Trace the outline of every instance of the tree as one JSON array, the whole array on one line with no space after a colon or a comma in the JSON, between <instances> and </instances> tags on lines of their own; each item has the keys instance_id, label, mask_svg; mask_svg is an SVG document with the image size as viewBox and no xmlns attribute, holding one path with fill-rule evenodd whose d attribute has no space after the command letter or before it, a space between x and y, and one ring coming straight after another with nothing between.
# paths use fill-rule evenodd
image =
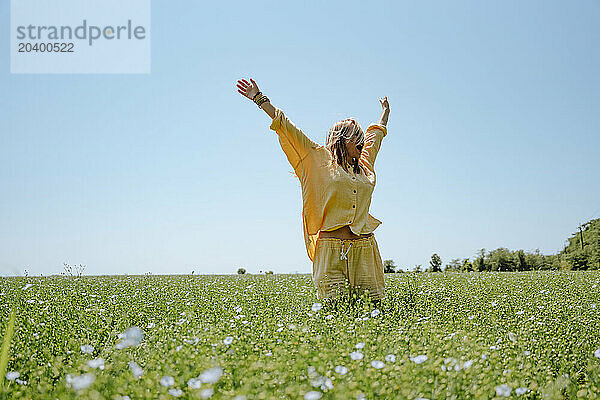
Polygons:
<instances>
[{"instance_id":1,"label":"tree","mask_svg":"<svg viewBox=\"0 0 600 400\"><path fill-rule=\"evenodd\" d=\"M441 272L442 270L442 261L440 257L435 253L431 256L430 265L431 272Z\"/></svg>"},{"instance_id":2,"label":"tree","mask_svg":"<svg viewBox=\"0 0 600 400\"><path fill-rule=\"evenodd\" d=\"M449 264L446 265L445 270L448 271L460 271L461 269L462 264L460 259L458 258L454 258L456 259L451 260Z\"/></svg>"},{"instance_id":3,"label":"tree","mask_svg":"<svg viewBox=\"0 0 600 400\"><path fill-rule=\"evenodd\" d=\"M530 269L529 264L528 266L524 251L523 250L519 250L515 252L516 264L516 270L519 271L526 271Z\"/></svg>"},{"instance_id":4,"label":"tree","mask_svg":"<svg viewBox=\"0 0 600 400\"><path fill-rule=\"evenodd\" d=\"M506 248L498 248L498 249L490 251L488 257L488 261L491 267L492 271L515 271L515 262L512 254L510 250Z\"/></svg>"},{"instance_id":5,"label":"tree","mask_svg":"<svg viewBox=\"0 0 600 400\"><path fill-rule=\"evenodd\" d=\"M473 264L473 266L474 270L480 272L485 271L489 271L489 265L486 261L486 253L485 249L481 249L478 253L478 255Z\"/></svg>"},{"instance_id":6,"label":"tree","mask_svg":"<svg viewBox=\"0 0 600 400\"><path fill-rule=\"evenodd\" d=\"M415 272L419 273L422 272L421 267L422 269L422 265L418 264L420 265L416 265L414 269L414 273Z\"/></svg>"},{"instance_id":7,"label":"tree","mask_svg":"<svg viewBox=\"0 0 600 400\"><path fill-rule=\"evenodd\" d=\"M396 268L394 261L390 259L391 260L385 260L383 264L384 266L384 273L394 273Z\"/></svg>"},{"instance_id":8,"label":"tree","mask_svg":"<svg viewBox=\"0 0 600 400\"><path fill-rule=\"evenodd\" d=\"M241 275L246 273L246 270L243 268L238 268L237 273L238 274L240 274Z\"/></svg>"},{"instance_id":9,"label":"tree","mask_svg":"<svg viewBox=\"0 0 600 400\"><path fill-rule=\"evenodd\" d=\"M568 269L577 270L600 269L600 218L597 218L580 225L577 230L568 240L568 244L559 255L560 259L565 263Z\"/></svg>"}]
</instances>

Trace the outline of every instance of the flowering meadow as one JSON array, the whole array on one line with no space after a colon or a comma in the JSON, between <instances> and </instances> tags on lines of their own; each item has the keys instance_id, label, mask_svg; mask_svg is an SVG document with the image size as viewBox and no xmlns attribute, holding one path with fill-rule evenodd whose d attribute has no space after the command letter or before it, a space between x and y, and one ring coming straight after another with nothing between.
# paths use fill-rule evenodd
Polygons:
<instances>
[{"instance_id":1,"label":"flowering meadow","mask_svg":"<svg viewBox=\"0 0 600 400\"><path fill-rule=\"evenodd\" d=\"M331 399L523 399L600 398L600 272L537 272L515 273L407 273L386 275L386 299L377 306L358 302L353 308L318 303L310 275L168 276L28 277L0 278L0 327L4 341L0 369L3 375L0 398L69 399Z\"/></svg>"}]
</instances>

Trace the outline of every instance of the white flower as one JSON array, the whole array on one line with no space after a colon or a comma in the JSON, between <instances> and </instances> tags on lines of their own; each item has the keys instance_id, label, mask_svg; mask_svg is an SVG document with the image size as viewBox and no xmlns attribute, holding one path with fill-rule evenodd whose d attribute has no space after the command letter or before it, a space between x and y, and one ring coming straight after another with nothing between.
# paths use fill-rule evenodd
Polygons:
<instances>
[{"instance_id":1,"label":"white flower","mask_svg":"<svg viewBox=\"0 0 600 400\"><path fill-rule=\"evenodd\" d=\"M313 387L318 387L324 384L325 380L325 377L323 376L318 376L310 382Z\"/></svg>"},{"instance_id":2,"label":"white flower","mask_svg":"<svg viewBox=\"0 0 600 400\"><path fill-rule=\"evenodd\" d=\"M247 397L243 395L239 395L237 396L232 400L247 400Z\"/></svg>"},{"instance_id":3,"label":"white flower","mask_svg":"<svg viewBox=\"0 0 600 400\"><path fill-rule=\"evenodd\" d=\"M335 372L341 375L345 375L348 371L348 368L344 366L339 365L335 367Z\"/></svg>"},{"instance_id":4,"label":"white flower","mask_svg":"<svg viewBox=\"0 0 600 400\"><path fill-rule=\"evenodd\" d=\"M475 315L470 315L468 318L469 320L473 320L475 317Z\"/></svg>"},{"instance_id":5,"label":"white flower","mask_svg":"<svg viewBox=\"0 0 600 400\"><path fill-rule=\"evenodd\" d=\"M322 397L322 393L317 391L308 391L304 396L304 400L317 400L321 398Z\"/></svg>"},{"instance_id":6,"label":"white flower","mask_svg":"<svg viewBox=\"0 0 600 400\"><path fill-rule=\"evenodd\" d=\"M415 357L410 357L410 360L415 363L418 364L420 364L426 361L427 361L428 358L427 355L419 355Z\"/></svg>"},{"instance_id":7,"label":"white flower","mask_svg":"<svg viewBox=\"0 0 600 400\"><path fill-rule=\"evenodd\" d=\"M310 382L313 387L320 387L321 389L322 390L333 389L333 383L331 379L323 376L318 376Z\"/></svg>"},{"instance_id":8,"label":"white flower","mask_svg":"<svg viewBox=\"0 0 600 400\"><path fill-rule=\"evenodd\" d=\"M22 290L26 290L33 286L33 284L28 283L22 287Z\"/></svg>"},{"instance_id":9,"label":"white flower","mask_svg":"<svg viewBox=\"0 0 600 400\"><path fill-rule=\"evenodd\" d=\"M523 352L524 355L529 356L530 355L530 351L526 350Z\"/></svg>"},{"instance_id":10,"label":"white flower","mask_svg":"<svg viewBox=\"0 0 600 400\"><path fill-rule=\"evenodd\" d=\"M94 347L91 345L82 345L81 347L80 345L81 352L85 354L90 354L94 351Z\"/></svg>"},{"instance_id":11,"label":"white flower","mask_svg":"<svg viewBox=\"0 0 600 400\"><path fill-rule=\"evenodd\" d=\"M356 344L355 347L357 349L363 349L365 347L365 343L364 342L360 342Z\"/></svg>"},{"instance_id":12,"label":"white flower","mask_svg":"<svg viewBox=\"0 0 600 400\"><path fill-rule=\"evenodd\" d=\"M13 371L6 373L6 375L5 376L7 380L12 381L16 379L20 376L20 373L18 372Z\"/></svg>"},{"instance_id":13,"label":"white flower","mask_svg":"<svg viewBox=\"0 0 600 400\"><path fill-rule=\"evenodd\" d=\"M198 378L203 383L215 383L220 379L223 374L223 369L220 367L215 367L206 370L199 375Z\"/></svg>"},{"instance_id":14,"label":"white flower","mask_svg":"<svg viewBox=\"0 0 600 400\"><path fill-rule=\"evenodd\" d=\"M378 309L373 309L371 313L371 317L375 318L376 317L381 314L381 311Z\"/></svg>"},{"instance_id":15,"label":"white flower","mask_svg":"<svg viewBox=\"0 0 600 400\"><path fill-rule=\"evenodd\" d=\"M174 378L171 376L163 376L160 380L160 384L165 387L169 387L174 385Z\"/></svg>"},{"instance_id":16,"label":"white flower","mask_svg":"<svg viewBox=\"0 0 600 400\"><path fill-rule=\"evenodd\" d=\"M229 345L232 344L233 340L234 340L233 337L229 336L227 336L223 341L223 342L225 345Z\"/></svg>"},{"instance_id":17,"label":"white flower","mask_svg":"<svg viewBox=\"0 0 600 400\"><path fill-rule=\"evenodd\" d=\"M200 396L201 398L206 399L210 398L214 394L214 390L211 388L206 388L202 390L201 389Z\"/></svg>"},{"instance_id":18,"label":"white flower","mask_svg":"<svg viewBox=\"0 0 600 400\"><path fill-rule=\"evenodd\" d=\"M195 337L191 339L183 339L184 342L188 344L196 345L199 341L200 340L196 337Z\"/></svg>"},{"instance_id":19,"label":"white flower","mask_svg":"<svg viewBox=\"0 0 600 400\"><path fill-rule=\"evenodd\" d=\"M529 392L529 389L525 387L520 387L515 389L515 393L518 395L521 395L526 393Z\"/></svg>"},{"instance_id":20,"label":"white flower","mask_svg":"<svg viewBox=\"0 0 600 400\"><path fill-rule=\"evenodd\" d=\"M389 354L385 356L385 361L389 362L393 362L392 363L396 361L396 356L393 354Z\"/></svg>"},{"instance_id":21,"label":"white flower","mask_svg":"<svg viewBox=\"0 0 600 400\"><path fill-rule=\"evenodd\" d=\"M523 315L524 313L525 312L521 310L521 311L516 312L516 315Z\"/></svg>"},{"instance_id":22,"label":"white flower","mask_svg":"<svg viewBox=\"0 0 600 400\"><path fill-rule=\"evenodd\" d=\"M95 358L97 359L89 360L87 363L87 365L91 368L97 369L104 370L105 366L105 362L103 358Z\"/></svg>"},{"instance_id":23,"label":"white flower","mask_svg":"<svg viewBox=\"0 0 600 400\"><path fill-rule=\"evenodd\" d=\"M129 367L131 371L135 378L140 378L143 374L143 369L134 361L130 361L128 364Z\"/></svg>"},{"instance_id":24,"label":"white flower","mask_svg":"<svg viewBox=\"0 0 600 400\"><path fill-rule=\"evenodd\" d=\"M151 329L155 327L155 324L153 323L148 323L147 325L147 329Z\"/></svg>"},{"instance_id":25,"label":"white flower","mask_svg":"<svg viewBox=\"0 0 600 400\"><path fill-rule=\"evenodd\" d=\"M516 334L512 332L508 332L509 341L510 339L512 342L516 342L517 340L517 336Z\"/></svg>"},{"instance_id":26,"label":"white flower","mask_svg":"<svg viewBox=\"0 0 600 400\"><path fill-rule=\"evenodd\" d=\"M499 397L509 397L512 389L511 388L511 387L506 384L502 384L495 387L496 395Z\"/></svg>"},{"instance_id":27,"label":"white flower","mask_svg":"<svg viewBox=\"0 0 600 400\"><path fill-rule=\"evenodd\" d=\"M350 353L350 356L352 360L360 360L364 358L364 356L361 352L357 351L353 351L355 352Z\"/></svg>"},{"instance_id":28,"label":"white flower","mask_svg":"<svg viewBox=\"0 0 600 400\"><path fill-rule=\"evenodd\" d=\"M595 357L600 358L600 348L596 350L595 351L594 353Z\"/></svg>"},{"instance_id":29,"label":"white flower","mask_svg":"<svg viewBox=\"0 0 600 400\"><path fill-rule=\"evenodd\" d=\"M180 389L174 388L170 389L169 389L168 393L175 397L178 397L182 395L183 393L184 392Z\"/></svg>"},{"instance_id":30,"label":"white flower","mask_svg":"<svg viewBox=\"0 0 600 400\"><path fill-rule=\"evenodd\" d=\"M366 395L362 393L360 393L356 396L356 400L364 400L366 399Z\"/></svg>"},{"instance_id":31,"label":"white flower","mask_svg":"<svg viewBox=\"0 0 600 400\"><path fill-rule=\"evenodd\" d=\"M376 369L381 369L385 367L385 363L381 361L377 360L373 360L371 363L371 366Z\"/></svg>"},{"instance_id":32,"label":"white flower","mask_svg":"<svg viewBox=\"0 0 600 400\"><path fill-rule=\"evenodd\" d=\"M78 375L68 374L66 377L67 386L77 391L82 390L90 386L95 380L95 375L91 373L87 373L82 375Z\"/></svg>"},{"instance_id":33,"label":"white flower","mask_svg":"<svg viewBox=\"0 0 600 400\"><path fill-rule=\"evenodd\" d=\"M314 303L311 308L313 312L316 312L322 309L322 304L320 303Z\"/></svg>"},{"instance_id":34,"label":"white flower","mask_svg":"<svg viewBox=\"0 0 600 400\"><path fill-rule=\"evenodd\" d=\"M116 348L119 349L123 349L128 347L135 346L139 345L143 338L143 333L141 329L137 327L131 327L119 336L123 339L121 342L117 343Z\"/></svg>"},{"instance_id":35,"label":"white flower","mask_svg":"<svg viewBox=\"0 0 600 400\"><path fill-rule=\"evenodd\" d=\"M470 368L472 366L473 362L472 360L468 360L463 363L463 368L466 369Z\"/></svg>"},{"instance_id":36,"label":"white flower","mask_svg":"<svg viewBox=\"0 0 600 400\"><path fill-rule=\"evenodd\" d=\"M202 383L200 379L196 378L192 378L188 380L187 385L192 389L200 389Z\"/></svg>"}]
</instances>

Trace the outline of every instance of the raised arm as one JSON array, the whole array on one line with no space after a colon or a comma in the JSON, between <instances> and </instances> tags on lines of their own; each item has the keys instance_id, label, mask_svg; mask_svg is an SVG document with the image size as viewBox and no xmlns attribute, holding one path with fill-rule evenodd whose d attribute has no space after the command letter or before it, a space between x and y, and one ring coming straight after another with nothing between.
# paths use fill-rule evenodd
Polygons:
<instances>
[{"instance_id":1,"label":"raised arm","mask_svg":"<svg viewBox=\"0 0 600 400\"><path fill-rule=\"evenodd\" d=\"M369 125L365 133L365 140L364 147L361 152L360 159L369 169L374 170L374 163L380 148L382 139L387 135L387 128L386 126L390 111L389 104L386 96L380 100L383 110L378 123Z\"/></svg>"},{"instance_id":2,"label":"raised arm","mask_svg":"<svg viewBox=\"0 0 600 400\"><path fill-rule=\"evenodd\" d=\"M319 145L306 136L285 114L282 110L271 105L270 100L260 92L257 85L253 79L250 79L250 83L243 79L238 81L238 92L253 101L273 119L269 129L277 132L281 146L289 161L297 175L300 176L299 169L302 160L310 153L311 149L319 147Z\"/></svg>"}]
</instances>

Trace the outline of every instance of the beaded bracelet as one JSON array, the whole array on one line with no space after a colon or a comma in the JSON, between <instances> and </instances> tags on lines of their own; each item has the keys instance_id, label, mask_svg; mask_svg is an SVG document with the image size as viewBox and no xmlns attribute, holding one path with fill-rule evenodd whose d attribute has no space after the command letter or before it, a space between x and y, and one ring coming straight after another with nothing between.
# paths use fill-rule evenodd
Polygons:
<instances>
[{"instance_id":1,"label":"beaded bracelet","mask_svg":"<svg viewBox=\"0 0 600 400\"><path fill-rule=\"evenodd\" d=\"M262 105L263 104L268 101L269 101L268 97L266 95L262 95L260 98L255 101L255 102L260 109Z\"/></svg>"},{"instance_id":2,"label":"beaded bracelet","mask_svg":"<svg viewBox=\"0 0 600 400\"><path fill-rule=\"evenodd\" d=\"M261 99L262 99L264 95L263 96L261 92L259 92L253 99L253 103L254 101L257 105L258 103Z\"/></svg>"},{"instance_id":3,"label":"beaded bracelet","mask_svg":"<svg viewBox=\"0 0 600 400\"><path fill-rule=\"evenodd\" d=\"M258 105L260 109L261 107L262 109L262 105L267 102L269 102L269 100L266 96L264 100L265 101L263 101Z\"/></svg>"}]
</instances>

